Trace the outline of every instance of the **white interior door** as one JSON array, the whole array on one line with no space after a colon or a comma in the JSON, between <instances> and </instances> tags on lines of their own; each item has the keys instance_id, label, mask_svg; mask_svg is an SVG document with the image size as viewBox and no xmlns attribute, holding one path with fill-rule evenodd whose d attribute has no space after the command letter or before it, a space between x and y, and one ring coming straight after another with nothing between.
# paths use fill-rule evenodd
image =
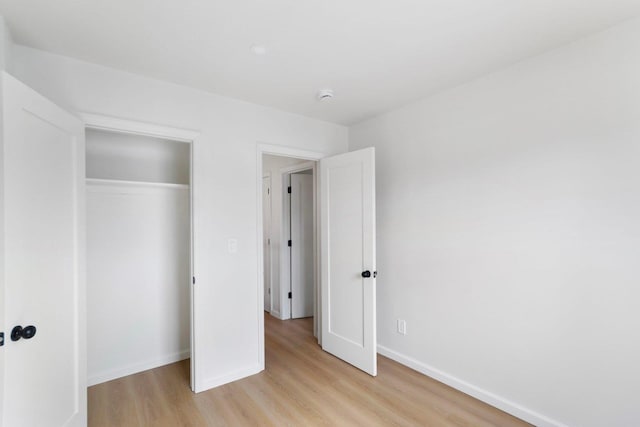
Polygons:
<instances>
[{"instance_id":1,"label":"white interior door","mask_svg":"<svg viewBox=\"0 0 640 427\"><path fill-rule=\"evenodd\" d=\"M5 335L10 335L15 326L23 326L22 338L15 341L9 336L1 350L5 354L0 387L4 387L1 421L3 427L70 426L86 426L86 376L84 246L84 126L80 120L64 111L12 77L2 73L3 142L2 175L4 230L4 247L0 287L5 287L2 311ZM28 339L29 333L26 326L36 326L35 335Z\"/></svg>"},{"instance_id":2,"label":"white interior door","mask_svg":"<svg viewBox=\"0 0 640 427\"><path fill-rule=\"evenodd\" d=\"M264 299L264 311L271 312L271 258L270 244L271 228L271 193L270 189L271 185L271 176L263 177L263 249Z\"/></svg>"},{"instance_id":3,"label":"white interior door","mask_svg":"<svg viewBox=\"0 0 640 427\"><path fill-rule=\"evenodd\" d=\"M360 150L320 160L321 198L321 288L322 310L322 348L373 376L377 374L376 308L375 205L375 156L374 147Z\"/></svg>"},{"instance_id":4,"label":"white interior door","mask_svg":"<svg viewBox=\"0 0 640 427\"><path fill-rule=\"evenodd\" d=\"M290 175L291 180L290 217L292 246L291 247L291 318L298 318L312 317L314 300L314 266L313 235L314 231L313 216L314 205L313 200L313 174L295 173Z\"/></svg>"}]
</instances>

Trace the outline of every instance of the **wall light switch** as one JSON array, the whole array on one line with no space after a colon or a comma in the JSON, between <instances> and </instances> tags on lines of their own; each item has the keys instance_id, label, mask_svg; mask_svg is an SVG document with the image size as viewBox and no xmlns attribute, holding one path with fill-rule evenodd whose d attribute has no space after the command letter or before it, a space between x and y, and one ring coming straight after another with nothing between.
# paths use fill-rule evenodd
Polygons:
<instances>
[{"instance_id":1,"label":"wall light switch","mask_svg":"<svg viewBox=\"0 0 640 427\"><path fill-rule=\"evenodd\" d=\"M228 239L228 253L233 254L238 252L238 240L236 239Z\"/></svg>"},{"instance_id":2,"label":"wall light switch","mask_svg":"<svg viewBox=\"0 0 640 427\"><path fill-rule=\"evenodd\" d=\"M402 319L398 319L397 322L397 330L399 334L406 335L407 333L406 325L406 321Z\"/></svg>"}]
</instances>

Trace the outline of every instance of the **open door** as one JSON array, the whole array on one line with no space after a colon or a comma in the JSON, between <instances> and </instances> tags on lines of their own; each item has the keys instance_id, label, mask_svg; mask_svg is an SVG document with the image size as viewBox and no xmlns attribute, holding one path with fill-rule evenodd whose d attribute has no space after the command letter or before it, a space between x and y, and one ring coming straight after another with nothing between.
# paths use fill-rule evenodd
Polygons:
<instances>
[{"instance_id":1,"label":"open door","mask_svg":"<svg viewBox=\"0 0 640 427\"><path fill-rule=\"evenodd\" d=\"M0 208L4 221L0 257L0 288L0 306L5 343L0 349L4 362L0 367L1 409L0 423L1 427L52 426L85 426L87 422L86 409L86 346L85 342L84 197L85 166L84 125L79 119L64 111L6 73L2 73L2 157L0 161L0 179L3 197Z\"/></svg>"},{"instance_id":2,"label":"open door","mask_svg":"<svg viewBox=\"0 0 640 427\"><path fill-rule=\"evenodd\" d=\"M290 224L290 233L292 244L290 252L291 256L291 319L312 317L314 313L314 233L313 211L314 207L313 174L293 173L290 177L291 183Z\"/></svg>"},{"instance_id":3,"label":"open door","mask_svg":"<svg viewBox=\"0 0 640 427\"><path fill-rule=\"evenodd\" d=\"M322 348L373 376L377 375L376 304L375 209L375 156L373 147L320 160L321 198L321 278L322 320Z\"/></svg>"},{"instance_id":4,"label":"open door","mask_svg":"<svg viewBox=\"0 0 640 427\"><path fill-rule=\"evenodd\" d=\"M263 280L264 288L264 294L263 296L264 310L270 313L271 311L271 248L271 193L270 189L271 185L271 177L266 175L263 179L262 195L263 199L263 272L264 276Z\"/></svg>"}]
</instances>

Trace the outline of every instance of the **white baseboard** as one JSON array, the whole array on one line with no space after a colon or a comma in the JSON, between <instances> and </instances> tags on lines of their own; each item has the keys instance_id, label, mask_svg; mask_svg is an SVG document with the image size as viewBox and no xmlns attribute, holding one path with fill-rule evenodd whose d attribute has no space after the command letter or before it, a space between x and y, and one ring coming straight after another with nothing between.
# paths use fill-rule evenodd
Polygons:
<instances>
[{"instance_id":1,"label":"white baseboard","mask_svg":"<svg viewBox=\"0 0 640 427\"><path fill-rule=\"evenodd\" d=\"M278 311L273 310L270 314L274 317L280 320L289 320L289 318L287 318L283 317L283 313L282 313Z\"/></svg>"},{"instance_id":2,"label":"white baseboard","mask_svg":"<svg viewBox=\"0 0 640 427\"><path fill-rule=\"evenodd\" d=\"M185 350L171 354L155 359L149 361L141 362L105 371L95 374L88 374L88 386L91 386L144 371L180 361L190 357L190 350Z\"/></svg>"},{"instance_id":3,"label":"white baseboard","mask_svg":"<svg viewBox=\"0 0 640 427\"><path fill-rule=\"evenodd\" d=\"M256 365L251 367L238 370L224 375L209 379L205 380L201 383L196 382L195 392L198 393L235 381L239 380L244 378L258 373L264 369L260 366Z\"/></svg>"},{"instance_id":4,"label":"white baseboard","mask_svg":"<svg viewBox=\"0 0 640 427\"><path fill-rule=\"evenodd\" d=\"M567 427L566 425L522 406L516 403L471 384L454 376L383 346L378 344L378 353L427 376L432 378L512 415L539 427Z\"/></svg>"}]
</instances>

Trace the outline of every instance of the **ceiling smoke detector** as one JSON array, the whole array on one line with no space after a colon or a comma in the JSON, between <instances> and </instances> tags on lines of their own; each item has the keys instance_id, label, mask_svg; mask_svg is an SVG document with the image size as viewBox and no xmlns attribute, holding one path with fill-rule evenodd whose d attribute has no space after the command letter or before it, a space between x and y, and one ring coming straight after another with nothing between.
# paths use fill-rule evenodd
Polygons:
<instances>
[{"instance_id":1,"label":"ceiling smoke detector","mask_svg":"<svg viewBox=\"0 0 640 427\"><path fill-rule=\"evenodd\" d=\"M252 45L250 49L255 55L262 56L267 54L267 48L265 47L266 46L254 44L256 45Z\"/></svg>"},{"instance_id":2,"label":"ceiling smoke detector","mask_svg":"<svg viewBox=\"0 0 640 427\"><path fill-rule=\"evenodd\" d=\"M333 90L329 89L324 89L319 91L317 95L317 99L320 101L326 101L331 99L335 96Z\"/></svg>"}]
</instances>

